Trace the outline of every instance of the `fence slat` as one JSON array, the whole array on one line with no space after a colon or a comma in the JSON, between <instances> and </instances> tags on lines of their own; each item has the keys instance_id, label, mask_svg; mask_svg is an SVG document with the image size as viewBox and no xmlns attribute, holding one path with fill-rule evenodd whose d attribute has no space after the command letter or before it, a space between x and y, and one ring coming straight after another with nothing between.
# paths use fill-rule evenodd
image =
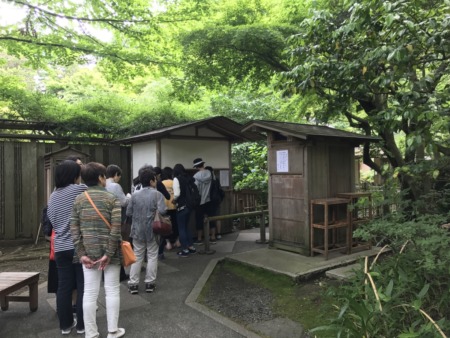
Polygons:
<instances>
[{"instance_id":1,"label":"fence slat","mask_svg":"<svg viewBox=\"0 0 450 338\"><path fill-rule=\"evenodd\" d=\"M14 143L5 143L4 150L4 180L5 195L4 200L5 222L5 226L4 239L15 239L16 223L15 206L16 190L14 184L14 151Z\"/></svg>"},{"instance_id":2,"label":"fence slat","mask_svg":"<svg viewBox=\"0 0 450 338\"><path fill-rule=\"evenodd\" d=\"M40 219L40 210L46 205L45 196L45 189L47 189L45 182L44 155L58 150L67 145L66 143L46 143L35 140L27 142L0 140L0 240L12 240L21 238L28 239L37 238ZM108 153L112 147L116 160L125 172L129 172L130 147L102 145L83 145L77 144L72 147L86 153L99 155L98 163L102 161L104 153ZM130 180L124 177L123 182L125 187L129 190ZM95 157L89 160L96 160Z\"/></svg>"}]
</instances>

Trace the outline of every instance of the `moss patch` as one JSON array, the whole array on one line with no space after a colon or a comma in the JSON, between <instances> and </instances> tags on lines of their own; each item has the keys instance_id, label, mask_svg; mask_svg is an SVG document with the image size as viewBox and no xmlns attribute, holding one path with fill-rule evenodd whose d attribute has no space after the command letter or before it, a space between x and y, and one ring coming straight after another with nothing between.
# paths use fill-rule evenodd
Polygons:
<instances>
[{"instance_id":1,"label":"moss patch","mask_svg":"<svg viewBox=\"0 0 450 338\"><path fill-rule=\"evenodd\" d=\"M223 260L217 264L199 298L199 302L228 317L244 325L263 321L278 317L287 318L302 325L307 330L330 323L329 319L335 317L337 312L326 292L330 284L338 284L339 282L323 278L296 283L287 276L273 273L267 270L250 266L227 260ZM321 332L319 337L333 337L325 332Z\"/></svg>"}]
</instances>

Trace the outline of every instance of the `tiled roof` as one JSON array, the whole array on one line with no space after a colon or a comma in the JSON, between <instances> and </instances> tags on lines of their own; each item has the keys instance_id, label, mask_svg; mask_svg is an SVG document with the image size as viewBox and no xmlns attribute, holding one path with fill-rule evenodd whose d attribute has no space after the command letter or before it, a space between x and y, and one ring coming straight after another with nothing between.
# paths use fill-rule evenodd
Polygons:
<instances>
[{"instance_id":1,"label":"tiled roof","mask_svg":"<svg viewBox=\"0 0 450 338\"><path fill-rule=\"evenodd\" d=\"M133 143L157 139L170 135L174 132L184 128L205 126L223 135L232 141L236 142L255 141L264 139L263 135L249 131L242 131L242 125L228 118L221 116L214 117L185 123L154 130L141 134L113 141L115 143L119 143L123 144L128 143Z\"/></svg>"},{"instance_id":2,"label":"tiled roof","mask_svg":"<svg viewBox=\"0 0 450 338\"><path fill-rule=\"evenodd\" d=\"M379 137L369 136L359 134L345 131L324 126L302 124L274 121L256 120L248 123L242 128L242 131L251 131L258 132L273 131L278 132L286 136L290 136L302 139L308 139L320 137L331 138L340 138L363 142L367 141L376 142L381 140Z\"/></svg>"}]
</instances>

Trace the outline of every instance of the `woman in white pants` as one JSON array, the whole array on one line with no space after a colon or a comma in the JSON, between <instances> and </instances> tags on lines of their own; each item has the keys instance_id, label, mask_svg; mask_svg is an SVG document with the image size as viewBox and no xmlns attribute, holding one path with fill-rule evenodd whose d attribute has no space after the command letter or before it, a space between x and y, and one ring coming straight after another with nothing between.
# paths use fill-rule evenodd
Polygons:
<instances>
[{"instance_id":1,"label":"woman in white pants","mask_svg":"<svg viewBox=\"0 0 450 338\"><path fill-rule=\"evenodd\" d=\"M120 269L119 248L118 244L121 239L121 208L119 200L105 189L106 181L106 168L100 163L91 162L84 166L81 173L82 179L88 187L87 191L79 195L75 200L71 220L71 231L77 255L83 267L84 279L85 279L83 303L85 330L86 338L100 337L96 321L96 315L97 301L103 273L104 281L108 330L108 338L115 338L122 337L125 333L124 329L118 327L120 304Z\"/></svg>"}]
</instances>

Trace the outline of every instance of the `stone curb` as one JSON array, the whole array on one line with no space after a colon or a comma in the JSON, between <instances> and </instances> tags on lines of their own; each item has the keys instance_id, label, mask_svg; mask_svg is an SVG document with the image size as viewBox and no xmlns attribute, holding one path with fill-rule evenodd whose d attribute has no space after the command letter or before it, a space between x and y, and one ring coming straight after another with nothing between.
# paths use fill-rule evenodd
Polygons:
<instances>
[{"instance_id":1,"label":"stone curb","mask_svg":"<svg viewBox=\"0 0 450 338\"><path fill-rule=\"evenodd\" d=\"M194 287L186 299L185 304L194 309L200 312L223 325L240 334L245 337L252 338L261 338L261 336L253 332L248 330L244 327L212 310L205 306L196 302L201 292L218 262L225 258L217 258L210 261Z\"/></svg>"}]
</instances>

